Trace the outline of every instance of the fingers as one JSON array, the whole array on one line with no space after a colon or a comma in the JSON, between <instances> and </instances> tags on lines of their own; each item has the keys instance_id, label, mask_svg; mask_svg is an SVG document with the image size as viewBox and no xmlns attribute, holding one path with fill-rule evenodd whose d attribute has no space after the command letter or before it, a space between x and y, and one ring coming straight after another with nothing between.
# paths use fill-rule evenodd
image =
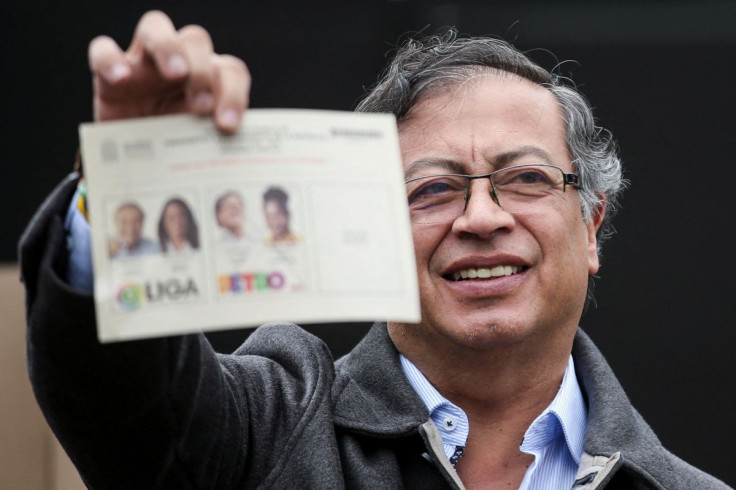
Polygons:
<instances>
[{"instance_id":1,"label":"fingers","mask_svg":"<svg viewBox=\"0 0 736 490\"><path fill-rule=\"evenodd\" d=\"M179 37L184 47L190 70L187 92L190 111L201 114L214 113L216 123L222 130L233 131L237 128L247 105L250 86L250 75L244 62L234 56L214 54L211 38L206 30L200 26L190 25L179 30Z\"/></svg>"},{"instance_id":2,"label":"fingers","mask_svg":"<svg viewBox=\"0 0 736 490\"><path fill-rule=\"evenodd\" d=\"M152 11L143 15L136 28L130 47L125 53L110 37L102 36L94 39L89 46L89 64L95 76L95 102L98 119L142 116L187 111L199 114L213 114L216 125L222 130L230 132L237 129L247 104L251 81L246 65L237 57L215 54L211 37L203 27L191 25L176 31L172 21L160 11Z\"/></svg>"},{"instance_id":3,"label":"fingers","mask_svg":"<svg viewBox=\"0 0 736 490\"><path fill-rule=\"evenodd\" d=\"M136 28L132 43L128 51L133 63L140 63L143 57L148 56L154 63L159 72L164 79L174 80L181 79L189 74L189 65L186 54L185 49L171 20L163 13L159 11L150 11L143 15Z\"/></svg>"},{"instance_id":4,"label":"fingers","mask_svg":"<svg viewBox=\"0 0 736 490\"><path fill-rule=\"evenodd\" d=\"M216 103L215 112L215 121L219 128L228 131L234 131L240 123L243 112L247 106L251 82L251 78L246 65L243 61L233 56L225 55L216 55L214 59L215 69L215 82L214 86Z\"/></svg>"},{"instance_id":5,"label":"fingers","mask_svg":"<svg viewBox=\"0 0 736 490\"><path fill-rule=\"evenodd\" d=\"M183 28L178 32L185 51L189 66L189 77L187 91L187 96L189 107L194 113L207 114L212 112L215 106L213 87L215 76L213 60L213 47L211 39L206 30L201 27L191 25Z\"/></svg>"},{"instance_id":6,"label":"fingers","mask_svg":"<svg viewBox=\"0 0 736 490\"><path fill-rule=\"evenodd\" d=\"M106 82L113 85L129 77L131 73L131 68L123 52L114 40L106 36L99 36L91 41L88 51L89 66L94 75L101 77Z\"/></svg>"}]
</instances>

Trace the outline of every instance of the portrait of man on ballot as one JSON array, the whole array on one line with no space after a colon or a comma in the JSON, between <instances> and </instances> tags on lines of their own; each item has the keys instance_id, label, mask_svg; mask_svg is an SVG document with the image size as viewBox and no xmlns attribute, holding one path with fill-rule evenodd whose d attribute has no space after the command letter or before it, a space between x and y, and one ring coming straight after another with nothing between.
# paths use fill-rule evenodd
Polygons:
<instances>
[{"instance_id":1,"label":"portrait of man on ballot","mask_svg":"<svg viewBox=\"0 0 736 490\"><path fill-rule=\"evenodd\" d=\"M595 124L591 107L572 84L537 65L511 45L498 39L458 36L451 30L402 44L379 81L357 106L357 111L394 113L397 121L419 285L421 321L416 324L378 321L350 354L335 361L324 343L293 324L266 324L231 355L217 354L202 334L107 344L97 343L92 290L74 285L91 283L91 267L66 247L68 232L77 244L85 227L67 224L85 219L72 204L80 176L72 173L44 203L21 239L21 270L27 291L29 370L36 396L49 423L90 489L398 488L647 489L712 489L729 487L669 453L633 406L598 349L578 326L622 190L626 186L613 135ZM210 115L221 132L235 131L247 106L250 76L243 60L215 52L209 34L198 25L177 29L165 14L155 11L143 15L126 52L109 37L96 37L89 46L89 60L94 79L94 113L97 121L176 113Z\"/></svg>"},{"instance_id":2,"label":"portrait of man on ballot","mask_svg":"<svg viewBox=\"0 0 736 490\"><path fill-rule=\"evenodd\" d=\"M160 253L161 249L157 243L150 239L143 236L143 224L145 215L141 207L137 204L133 202L125 202L116 208L113 218L113 223L115 227L115 235L108 242L108 248L109 254L111 259L134 257Z\"/></svg>"}]
</instances>

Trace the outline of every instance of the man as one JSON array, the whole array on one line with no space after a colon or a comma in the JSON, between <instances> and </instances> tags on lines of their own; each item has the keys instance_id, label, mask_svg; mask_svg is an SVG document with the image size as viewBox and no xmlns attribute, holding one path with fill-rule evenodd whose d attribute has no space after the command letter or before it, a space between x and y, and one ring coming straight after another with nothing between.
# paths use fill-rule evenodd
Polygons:
<instances>
[{"instance_id":1,"label":"man","mask_svg":"<svg viewBox=\"0 0 736 490\"><path fill-rule=\"evenodd\" d=\"M218 239L218 243L235 243L245 238L245 207L243 199L240 193L236 191L231 190L224 193L218 197L215 203L215 216L220 232Z\"/></svg>"},{"instance_id":2,"label":"man","mask_svg":"<svg viewBox=\"0 0 736 490\"><path fill-rule=\"evenodd\" d=\"M142 209L136 204L131 202L126 202L118 207L114 215L114 221L116 229L116 236L108 241L108 249L111 258L133 257L158 253L160 252L160 247L153 241L142 236L142 231L144 216Z\"/></svg>"},{"instance_id":3,"label":"man","mask_svg":"<svg viewBox=\"0 0 736 490\"><path fill-rule=\"evenodd\" d=\"M21 262L28 293L30 375L45 416L91 488L114 488L728 488L667 452L631 405L599 352L578 328L590 276L599 269L598 250L622 185L620 165L609 135L593 124L591 111L580 95L504 43L485 39L455 40L453 35L405 45L358 110L394 112L398 119L419 278L422 316L420 324L378 323L351 353L334 365L323 343L291 325L266 325L231 356L216 355L202 335L104 345L97 344L91 295L64 284L84 271L65 247L63 220L76 184L76 175L67 179L41 209L21 241ZM95 111L97 120L183 111L210 114L223 131L236 129L249 83L243 63L230 57L214 55L208 35L198 26L177 31L162 13L145 14L126 53L106 37L90 44L90 62L95 78Z\"/></svg>"}]
</instances>

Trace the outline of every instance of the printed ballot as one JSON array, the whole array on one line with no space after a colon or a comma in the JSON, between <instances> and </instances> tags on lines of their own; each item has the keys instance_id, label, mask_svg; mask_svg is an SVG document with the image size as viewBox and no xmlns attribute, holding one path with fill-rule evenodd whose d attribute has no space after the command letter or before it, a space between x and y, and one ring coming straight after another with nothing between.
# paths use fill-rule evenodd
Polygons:
<instances>
[{"instance_id":1,"label":"printed ballot","mask_svg":"<svg viewBox=\"0 0 736 490\"><path fill-rule=\"evenodd\" d=\"M382 320L417 322L420 318L415 264L395 119L392 115L300 110L248 110L239 132L229 136L218 131L210 119L182 115L80 125L93 245L94 289L99 339L104 342L258 325L271 321L316 322Z\"/></svg>"}]
</instances>

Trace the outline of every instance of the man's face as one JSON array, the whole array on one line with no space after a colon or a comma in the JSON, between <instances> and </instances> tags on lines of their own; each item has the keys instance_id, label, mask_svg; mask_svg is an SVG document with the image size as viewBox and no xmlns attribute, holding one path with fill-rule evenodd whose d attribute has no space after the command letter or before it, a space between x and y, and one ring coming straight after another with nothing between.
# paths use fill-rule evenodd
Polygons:
<instances>
[{"instance_id":1,"label":"man's face","mask_svg":"<svg viewBox=\"0 0 736 490\"><path fill-rule=\"evenodd\" d=\"M449 224L412 224L420 290L422 321L416 332L424 342L452 342L475 348L523 341L530 338L545 342L558 335L572 336L582 312L589 274L599 270L595 233L600 222L599 216L589 223L583 222L578 191L570 186L534 213L514 216L501 209L491 198L489 179L475 179L471 184L472 194L464 214ZM462 86L425 97L399 125L400 142L406 178L422 175L447 173L484 174L505 166L529 163L547 163L559 166L566 172L574 171L566 145L563 117L554 96L545 89L518 78L489 76L474 79ZM496 278L455 280L454 273L491 269L497 266L506 266L516 273Z\"/></svg>"},{"instance_id":2,"label":"man's face","mask_svg":"<svg viewBox=\"0 0 736 490\"><path fill-rule=\"evenodd\" d=\"M218 222L222 227L232 231L240 231L244 224L245 216L243 201L236 194L230 194L222 200L219 210L216 217Z\"/></svg>"},{"instance_id":3,"label":"man's face","mask_svg":"<svg viewBox=\"0 0 736 490\"><path fill-rule=\"evenodd\" d=\"M117 211L115 219L118 235L118 239L125 244L126 248L131 249L135 248L141 240L143 216L139 210L134 207L126 206Z\"/></svg>"}]
</instances>

